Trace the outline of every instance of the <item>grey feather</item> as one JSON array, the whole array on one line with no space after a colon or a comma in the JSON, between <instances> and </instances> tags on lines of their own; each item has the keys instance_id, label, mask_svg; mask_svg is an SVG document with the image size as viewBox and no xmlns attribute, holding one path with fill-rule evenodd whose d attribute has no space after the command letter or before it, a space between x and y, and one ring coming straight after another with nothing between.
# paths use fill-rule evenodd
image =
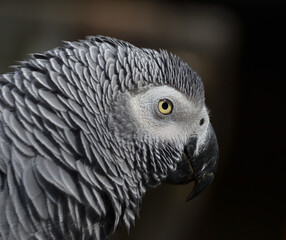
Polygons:
<instances>
[{"instance_id":1,"label":"grey feather","mask_svg":"<svg viewBox=\"0 0 286 240\"><path fill-rule=\"evenodd\" d=\"M39 91L39 95L50 105L57 110L62 111L66 111L66 109L58 99L56 95L53 93L52 92L41 89Z\"/></svg>"},{"instance_id":2,"label":"grey feather","mask_svg":"<svg viewBox=\"0 0 286 240\"><path fill-rule=\"evenodd\" d=\"M48 219L48 215L46 203L45 195L42 190L39 186L34 176L34 175L33 171L31 167L29 167L24 170L23 175L23 185L27 190L26 192L28 197L35 207L41 218L46 219Z\"/></svg>"},{"instance_id":3,"label":"grey feather","mask_svg":"<svg viewBox=\"0 0 286 240\"><path fill-rule=\"evenodd\" d=\"M43 106L42 105L38 105L38 108L42 116L48 120L53 124L58 127L63 129L67 129L67 127L63 120L58 117L57 115L52 112L48 110Z\"/></svg>"}]
</instances>

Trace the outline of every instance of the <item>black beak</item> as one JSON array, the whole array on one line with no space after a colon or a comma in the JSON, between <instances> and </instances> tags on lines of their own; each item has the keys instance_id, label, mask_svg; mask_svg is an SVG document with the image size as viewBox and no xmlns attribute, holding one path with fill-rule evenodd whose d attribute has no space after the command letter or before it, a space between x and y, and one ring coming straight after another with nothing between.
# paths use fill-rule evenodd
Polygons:
<instances>
[{"instance_id":1,"label":"black beak","mask_svg":"<svg viewBox=\"0 0 286 240\"><path fill-rule=\"evenodd\" d=\"M213 180L217 165L218 159L218 152L219 154L217 139L214 131L210 123L207 134L204 143L198 146L197 145L198 140L197 137L191 137L185 146L184 151L182 154L182 161L178 165L176 171L169 174L165 181L166 183L177 184L186 184L194 180L195 185L191 192L187 198L187 202L200 194Z\"/></svg>"}]
</instances>

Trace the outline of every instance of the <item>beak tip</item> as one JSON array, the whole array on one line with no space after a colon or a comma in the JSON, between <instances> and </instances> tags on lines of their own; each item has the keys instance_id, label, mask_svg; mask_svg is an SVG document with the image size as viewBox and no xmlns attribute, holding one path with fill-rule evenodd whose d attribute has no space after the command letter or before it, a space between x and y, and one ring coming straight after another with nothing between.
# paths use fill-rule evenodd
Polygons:
<instances>
[{"instance_id":1,"label":"beak tip","mask_svg":"<svg viewBox=\"0 0 286 240\"><path fill-rule=\"evenodd\" d=\"M209 174L204 174L195 181L195 185L192 190L190 194L187 196L186 201L187 202L188 202L196 197L202 192L204 191L209 184L213 181L214 177L214 173L207 173Z\"/></svg>"}]
</instances>

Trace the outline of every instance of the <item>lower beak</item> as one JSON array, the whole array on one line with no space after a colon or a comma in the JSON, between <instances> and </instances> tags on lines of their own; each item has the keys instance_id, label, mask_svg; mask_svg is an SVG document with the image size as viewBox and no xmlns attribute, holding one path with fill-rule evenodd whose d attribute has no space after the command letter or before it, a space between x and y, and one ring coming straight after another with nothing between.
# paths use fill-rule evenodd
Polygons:
<instances>
[{"instance_id":1,"label":"lower beak","mask_svg":"<svg viewBox=\"0 0 286 240\"><path fill-rule=\"evenodd\" d=\"M197 146L198 141L197 137L191 137L185 146L184 151L182 154L182 160L178 165L176 171L169 174L165 181L166 183L177 184L186 184L193 181L195 182L195 185L191 192L187 198L187 202L200 194L213 180L217 165L218 159L218 145L215 133L210 123L208 130L207 135L203 143Z\"/></svg>"}]
</instances>

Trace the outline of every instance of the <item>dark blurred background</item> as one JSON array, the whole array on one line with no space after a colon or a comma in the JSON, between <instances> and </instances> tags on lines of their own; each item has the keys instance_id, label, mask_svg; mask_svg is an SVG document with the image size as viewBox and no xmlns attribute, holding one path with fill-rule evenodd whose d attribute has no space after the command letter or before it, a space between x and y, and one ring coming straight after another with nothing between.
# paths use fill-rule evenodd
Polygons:
<instances>
[{"instance_id":1,"label":"dark blurred background","mask_svg":"<svg viewBox=\"0 0 286 240\"><path fill-rule=\"evenodd\" d=\"M214 182L204 193L189 203L184 202L192 186L173 186L165 185L147 192L136 227L131 229L129 235L124 227L110 239L119 240L125 239L136 240L150 239L179 240L197 239L201 240L248 239L271 240L286 239L286 198L285 157L284 153L285 143L285 117L281 115L285 110L285 54L286 4L273 1L194 1L35 1L0 1L0 74L9 71L9 67L26 58L28 53L41 52L60 45L62 40L72 40L83 39L87 35L107 35L123 39L141 47L160 48L166 49L178 55L192 66L203 78L206 90L206 100L211 112L211 117L220 145L220 165Z\"/></svg>"}]
</instances>

